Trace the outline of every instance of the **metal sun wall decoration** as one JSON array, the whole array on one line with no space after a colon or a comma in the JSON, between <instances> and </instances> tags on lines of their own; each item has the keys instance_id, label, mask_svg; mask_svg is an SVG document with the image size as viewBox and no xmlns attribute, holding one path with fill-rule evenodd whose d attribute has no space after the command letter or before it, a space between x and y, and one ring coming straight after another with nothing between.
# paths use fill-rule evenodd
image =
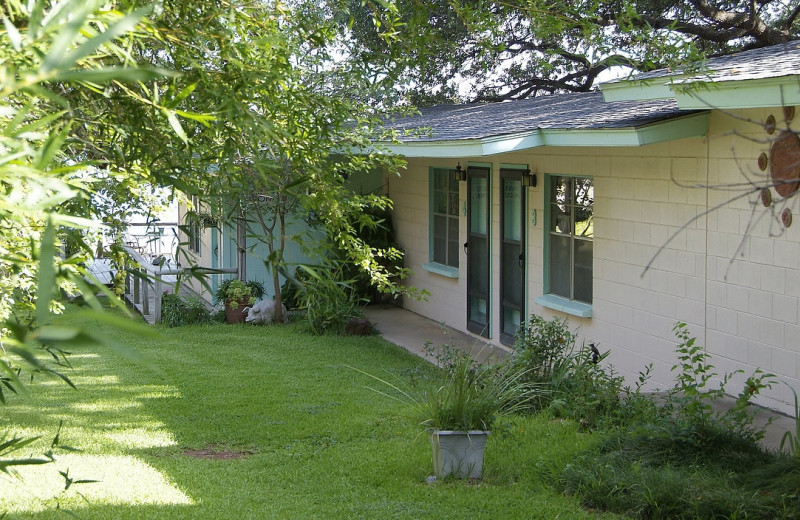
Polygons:
<instances>
[{"instance_id":1,"label":"metal sun wall decoration","mask_svg":"<svg viewBox=\"0 0 800 520\"><path fill-rule=\"evenodd\" d=\"M795 114L795 107L791 107L784 107L783 114L786 125L786 130L778 130L774 115L769 115L764 124L764 128L769 135L777 134L770 144L769 155L763 153L757 158L758 166L761 171L769 170L770 186L762 189L760 195L760 200L763 206L770 207L773 202L772 193L770 187L774 188L776 193L785 200L793 196L800 187L800 139L797 134L788 127ZM792 224L792 213L790 207L784 207L780 214L780 221L786 229Z\"/></svg>"}]
</instances>

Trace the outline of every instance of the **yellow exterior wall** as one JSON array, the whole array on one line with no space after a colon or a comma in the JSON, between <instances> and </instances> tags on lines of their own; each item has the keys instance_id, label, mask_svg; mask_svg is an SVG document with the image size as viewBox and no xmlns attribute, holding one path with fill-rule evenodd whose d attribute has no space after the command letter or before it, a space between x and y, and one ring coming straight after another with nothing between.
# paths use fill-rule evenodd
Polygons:
<instances>
[{"instance_id":1,"label":"yellow exterior wall","mask_svg":"<svg viewBox=\"0 0 800 520\"><path fill-rule=\"evenodd\" d=\"M565 315L533 303L543 292L544 174L592 175L595 192L593 317L584 319L568 316L572 327L578 329L581 341L596 342L601 351L611 350L609 361L623 374L633 380L647 364L653 363L652 387L672 386L676 342L672 329L677 321L687 322L692 335L713 354L712 362L720 373L743 369L748 377L757 366L798 388L800 356L800 207L793 200L783 201L772 191L776 204L765 209L747 180L764 185L768 178L757 166L757 156L770 148L762 123L769 113L782 120L781 109L758 109L726 114L715 110L709 120L709 137L686 139L639 147L543 148L496 156L443 159L410 158L401 178L388 177L389 196L394 200L397 237L406 254L406 266L414 270L410 285L432 292L428 301L405 300L404 307L459 330L466 331L466 255L461 250L459 278L452 279L421 269L428 260L429 168L452 168L470 163L491 163L492 237L492 343L499 344L499 165L526 164L539 176L537 188L528 188L527 251L527 311L548 317ZM790 390L779 383L759 401L764 405L790 412ZM795 213L795 225L785 230L776 216L786 205ZM466 183L461 183L459 208L466 207ZM460 242L466 239L466 216L461 212ZM727 390L738 394L740 377ZM729 187L715 190L708 185Z\"/></svg>"}]
</instances>

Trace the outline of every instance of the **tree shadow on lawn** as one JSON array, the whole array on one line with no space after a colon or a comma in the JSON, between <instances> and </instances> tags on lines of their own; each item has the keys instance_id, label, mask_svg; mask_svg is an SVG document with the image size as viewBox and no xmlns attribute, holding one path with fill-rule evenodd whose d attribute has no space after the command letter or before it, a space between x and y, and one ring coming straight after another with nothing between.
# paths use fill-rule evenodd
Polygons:
<instances>
[{"instance_id":1,"label":"tree shadow on lawn","mask_svg":"<svg viewBox=\"0 0 800 520\"><path fill-rule=\"evenodd\" d=\"M82 448L82 453L56 456L68 464L43 466L56 475L50 494L40 498L24 495L15 502L0 503L15 518L52 519L65 517L62 509L73 511L81 518L217 518L460 518L469 513L474 518L529 518L533 509L530 487L494 483L490 478L475 487L456 482L427 485L424 480L432 471L428 441L406 414L405 408L368 390L371 382L346 365L374 372L376 368L403 377L410 371L428 370L424 361L377 338L337 338L300 335L288 327L198 327L176 328L155 345L129 337L126 341L164 373L159 374L98 347L87 348L75 362L74 378L78 392L61 383L47 381L6 408L12 423L31 426L26 431L51 437L62 420L61 441ZM550 503L540 517L591 518L574 500L536 488L536 503ZM69 478L104 481L71 485L65 493L57 472L69 469ZM30 478L24 486L43 489L43 481Z\"/></svg>"},{"instance_id":2,"label":"tree shadow on lawn","mask_svg":"<svg viewBox=\"0 0 800 520\"><path fill-rule=\"evenodd\" d=\"M175 502L177 511L199 502L213 502L230 512L230 499L242 504L252 501L250 485L269 484L258 473L282 474L285 481L293 478L291 466L314 459L322 461L326 452L346 447L358 436L385 443L386 438L401 437L405 442L408 426L399 419L379 419L371 396L353 382L353 372L333 363L352 358L365 346L363 341L350 342L350 352L342 352L347 341L328 341L339 354L305 345L306 355L281 362L281 342L254 341L264 330L251 332L249 344L227 346L222 358L219 347L228 336L222 332L208 338L208 330L194 330L197 349L182 348L176 357L177 345L137 349L165 372L165 378L106 351L92 347L72 358L75 369L68 374L78 388L77 392L59 381L35 381L29 393L14 399L4 411L20 435L43 435L38 447L44 452L62 423L59 436L62 446L55 450L56 463L21 470L24 481L5 480L0 483L0 513L23 514L24 510L43 519L58 508L77 510L83 518L90 511L102 511L105 504L128 503L141 512L133 516L147 518L144 506ZM382 344L365 345L383 355L377 360L402 367L408 359L388 352ZM321 462L317 468L305 468L323 475L329 469ZM77 446L82 452L73 453L63 445ZM309 476L299 475L295 483L308 482ZM67 477L74 482L64 491Z\"/></svg>"}]
</instances>

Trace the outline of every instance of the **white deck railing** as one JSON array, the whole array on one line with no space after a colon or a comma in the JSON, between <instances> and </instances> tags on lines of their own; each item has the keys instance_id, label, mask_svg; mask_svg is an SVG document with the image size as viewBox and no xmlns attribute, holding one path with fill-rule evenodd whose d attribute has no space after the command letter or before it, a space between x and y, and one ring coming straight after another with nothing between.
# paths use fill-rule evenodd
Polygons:
<instances>
[{"instance_id":1,"label":"white deck railing","mask_svg":"<svg viewBox=\"0 0 800 520\"><path fill-rule=\"evenodd\" d=\"M177 284L178 276L189 271L211 273L236 273L238 269L232 268L221 269L203 268L174 268L167 266L155 266L132 247L124 246L125 250L133 261L138 265L127 270L125 282L125 295L128 300L145 318L149 323L157 323L161 321L161 296L164 290Z\"/></svg>"}]
</instances>

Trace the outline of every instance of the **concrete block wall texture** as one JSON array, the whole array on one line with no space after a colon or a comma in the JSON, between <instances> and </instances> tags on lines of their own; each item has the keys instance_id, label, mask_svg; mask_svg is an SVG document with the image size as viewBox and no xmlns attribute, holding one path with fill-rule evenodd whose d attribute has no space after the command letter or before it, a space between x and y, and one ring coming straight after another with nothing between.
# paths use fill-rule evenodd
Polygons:
<instances>
[{"instance_id":1,"label":"concrete block wall texture","mask_svg":"<svg viewBox=\"0 0 800 520\"><path fill-rule=\"evenodd\" d=\"M549 317L565 315L533 303L543 292L545 217L544 174L592 175L595 189L593 318L584 319L567 316L583 342L596 341L602 350L611 350L610 363L632 380L648 364L654 364L652 387L672 386L676 341L672 330L676 322L687 322L690 332L712 355L718 374L742 369L746 373L729 384L728 391L738 394L740 382L758 367L800 389L800 224L786 229L775 216L776 208L800 209L773 193L774 208L761 207L756 192L748 194L746 180L764 184L768 175L757 167L758 155L770 148L762 122L774 110L758 109L726 114L714 111L709 120L709 138L694 138L634 148L542 148L500 156L448 159L408 159L408 169L390 181L390 195L394 200L398 239L406 251L406 265L415 272L409 284L432 292L428 302L406 300L405 307L460 330L466 330L466 256L461 251L459 279L452 279L422 270L421 265L428 262L428 179L430 167L452 168L456 162L491 163L493 324L490 341L499 344L499 170L501 164L526 164L539 175L538 187L528 189L527 272L528 312ZM790 413L791 391L779 383L757 402ZM461 215L460 238L466 238L466 217ZM466 186L461 184L459 205L466 203Z\"/></svg>"}]
</instances>

